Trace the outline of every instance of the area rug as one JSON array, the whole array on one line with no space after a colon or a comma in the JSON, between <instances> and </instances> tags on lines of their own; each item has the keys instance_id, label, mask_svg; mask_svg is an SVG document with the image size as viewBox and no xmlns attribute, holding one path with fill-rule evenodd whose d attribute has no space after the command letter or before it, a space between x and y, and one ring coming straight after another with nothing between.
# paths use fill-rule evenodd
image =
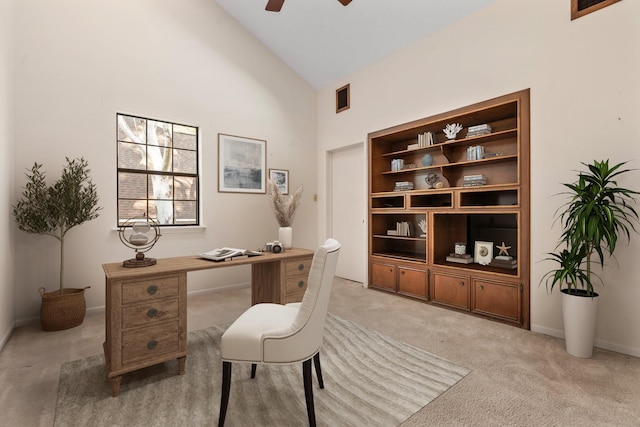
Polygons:
<instances>
[{"instance_id":1,"label":"area rug","mask_svg":"<svg viewBox=\"0 0 640 427\"><path fill-rule=\"evenodd\" d=\"M363 327L353 322L329 315L327 319L324 344L320 352L325 389L318 389L314 370L314 396L318 426L397 426L468 374L469 370L430 353ZM218 421L221 380L220 339L226 327L220 326L189 333L186 372L184 376L177 375L177 362L171 361L124 375L119 397L110 397L111 386L107 379L103 354L63 364L61 369L54 426L216 426ZM226 419L226 426L303 426L308 424L304 396L301 364L282 366L259 365L255 379L250 379L250 365L235 363L233 367L230 401Z\"/></svg>"}]
</instances>

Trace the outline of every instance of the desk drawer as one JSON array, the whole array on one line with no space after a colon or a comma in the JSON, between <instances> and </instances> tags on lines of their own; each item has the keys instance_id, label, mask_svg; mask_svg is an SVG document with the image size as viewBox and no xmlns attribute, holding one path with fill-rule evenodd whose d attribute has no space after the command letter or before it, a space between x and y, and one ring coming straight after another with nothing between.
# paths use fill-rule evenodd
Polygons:
<instances>
[{"instance_id":1,"label":"desk drawer","mask_svg":"<svg viewBox=\"0 0 640 427\"><path fill-rule=\"evenodd\" d=\"M303 292L295 292L297 293L287 294L285 297L284 304L294 303L297 302L301 302L303 299L305 293Z\"/></svg>"},{"instance_id":2,"label":"desk drawer","mask_svg":"<svg viewBox=\"0 0 640 427\"><path fill-rule=\"evenodd\" d=\"M287 278L285 282L285 294L287 295L295 293L300 293L304 294L306 290L307 286L307 276L299 276L295 277Z\"/></svg>"},{"instance_id":3,"label":"desk drawer","mask_svg":"<svg viewBox=\"0 0 640 427\"><path fill-rule=\"evenodd\" d=\"M173 321L125 332L122 335L122 361L123 365L140 360L152 358L180 350L180 335L179 319Z\"/></svg>"},{"instance_id":4,"label":"desk drawer","mask_svg":"<svg viewBox=\"0 0 640 427\"><path fill-rule=\"evenodd\" d=\"M177 297L179 293L179 276L170 276L166 277L152 278L143 280L123 282L122 287L122 303L127 304L161 298L170 297Z\"/></svg>"},{"instance_id":5,"label":"desk drawer","mask_svg":"<svg viewBox=\"0 0 640 427\"><path fill-rule=\"evenodd\" d=\"M307 257L306 259L302 259L290 261L285 261L285 276L288 277L296 275L303 275L307 276L310 270L312 259Z\"/></svg>"},{"instance_id":6,"label":"desk drawer","mask_svg":"<svg viewBox=\"0 0 640 427\"><path fill-rule=\"evenodd\" d=\"M136 305L122 308L122 326L124 329L139 325L141 326L155 323L159 321L168 320L179 317L179 302L177 298L171 298L173 299L155 300Z\"/></svg>"}]
</instances>

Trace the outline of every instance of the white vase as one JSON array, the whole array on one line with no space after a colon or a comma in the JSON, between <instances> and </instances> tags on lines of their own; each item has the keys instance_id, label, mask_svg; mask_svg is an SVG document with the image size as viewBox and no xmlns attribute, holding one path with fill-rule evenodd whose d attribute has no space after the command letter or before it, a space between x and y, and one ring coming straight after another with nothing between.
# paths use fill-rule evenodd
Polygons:
<instances>
[{"instance_id":1,"label":"white vase","mask_svg":"<svg viewBox=\"0 0 640 427\"><path fill-rule=\"evenodd\" d=\"M571 295L562 290L562 297L563 319L566 345L566 349L568 353L576 357L583 358L591 358L593 351L597 313L598 295L596 292L593 297L587 296Z\"/></svg>"},{"instance_id":2,"label":"white vase","mask_svg":"<svg viewBox=\"0 0 640 427\"><path fill-rule=\"evenodd\" d=\"M292 246L292 227L280 227L279 230L278 239L282 245L285 249L290 249Z\"/></svg>"}]
</instances>

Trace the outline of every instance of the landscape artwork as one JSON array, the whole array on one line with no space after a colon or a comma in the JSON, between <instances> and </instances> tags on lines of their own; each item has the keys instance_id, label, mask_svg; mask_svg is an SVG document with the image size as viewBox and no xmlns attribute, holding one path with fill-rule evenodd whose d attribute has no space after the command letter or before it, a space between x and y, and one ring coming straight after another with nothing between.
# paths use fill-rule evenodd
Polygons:
<instances>
[{"instance_id":1,"label":"landscape artwork","mask_svg":"<svg viewBox=\"0 0 640 427\"><path fill-rule=\"evenodd\" d=\"M219 144L218 148L219 164L218 191L223 192L258 193L264 194L266 190L266 141L262 140L229 135L219 134Z\"/></svg>"}]
</instances>

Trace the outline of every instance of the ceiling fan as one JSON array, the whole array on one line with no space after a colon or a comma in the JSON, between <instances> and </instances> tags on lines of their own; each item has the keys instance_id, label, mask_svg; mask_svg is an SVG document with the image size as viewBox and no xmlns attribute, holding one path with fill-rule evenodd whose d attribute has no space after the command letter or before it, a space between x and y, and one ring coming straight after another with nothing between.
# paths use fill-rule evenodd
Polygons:
<instances>
[{"instance_id":1,"label":"ceiling fan","mask_svg":"<svg viewBox=\"0 0 640 427\"><path fill-rule=\"evenodd\" d=\"M268 11L275 12L279 12L283 6L284 0L269 0L267 4L266 9ZM352 0L338 0L343 6L347 6Z\"/></svg>"}]
</instances>

